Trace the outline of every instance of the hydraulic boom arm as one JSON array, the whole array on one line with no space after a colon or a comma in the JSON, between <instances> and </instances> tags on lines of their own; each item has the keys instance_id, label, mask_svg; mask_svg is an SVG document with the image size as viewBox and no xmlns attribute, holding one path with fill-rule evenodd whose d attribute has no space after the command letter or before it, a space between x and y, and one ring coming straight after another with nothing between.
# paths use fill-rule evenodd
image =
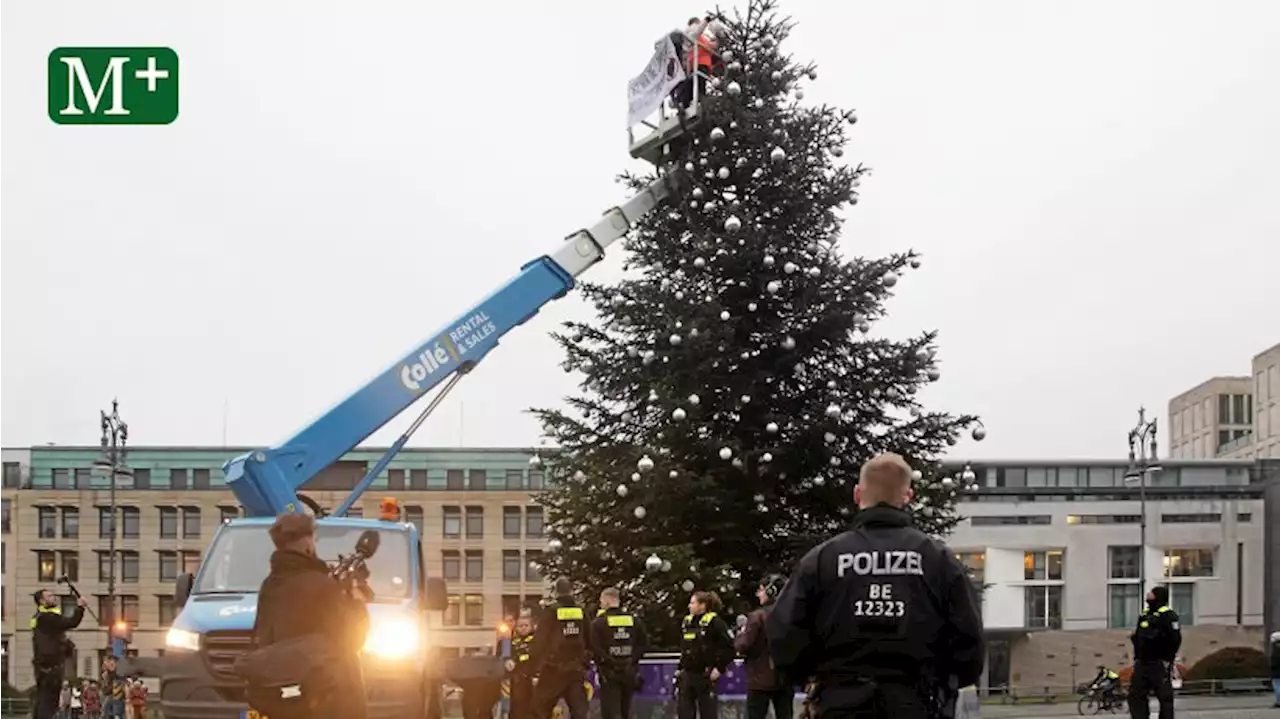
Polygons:
<instances>
[{"instance_id":1,"label":"hydraulic boom arm","mask_svg":"<svg viewBox=\"0 0 1280 719\"><path fill-rule=\"evenodd\" d=\"M625 235L636 220L661 205L672 192L677 174L663 175L621 206L610 209L596 225L569 236L555 252L524 265L515 277L453 321L396 363L279 446L247 453L228 461L224 466L226 481L249 516L273 516L281 513L299 511L296 492L304 485L447 378L465 373L496 346L504 335L536 314L545 304L566 294L574 285L574 279L604 257L604 249ZM341 516L408 440L407 432L359 485L337 512ZM410 431L417 428L425 414Z\"/></svg>"}]
</instances>

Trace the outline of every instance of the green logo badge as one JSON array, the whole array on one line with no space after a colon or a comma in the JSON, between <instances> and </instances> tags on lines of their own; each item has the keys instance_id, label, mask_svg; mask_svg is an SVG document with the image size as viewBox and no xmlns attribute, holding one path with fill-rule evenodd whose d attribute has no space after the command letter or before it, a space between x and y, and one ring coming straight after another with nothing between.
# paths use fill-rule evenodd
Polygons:
<instances>
[{"instance_id":1,"label":"green logo badge","mask_svg":"<svg viewBox=\"0 0 1280 719\"><path fill-rule=\"evenodd\" d=\"M82 48L64 47L53 50L48 57L48 114L56 124L97 125L161 125L173 123L179 112L179 58L172 49L160 47L108 48Z\"/></svg>"}]
</instances>

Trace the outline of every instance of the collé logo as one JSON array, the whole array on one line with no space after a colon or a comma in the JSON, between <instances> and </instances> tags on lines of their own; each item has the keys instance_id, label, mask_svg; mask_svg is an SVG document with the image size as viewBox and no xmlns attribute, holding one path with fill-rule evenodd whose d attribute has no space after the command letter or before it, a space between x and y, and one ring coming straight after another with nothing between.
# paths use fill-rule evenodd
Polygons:
<instances>
[{"instance_id":1,"label":"coll\u00e9 logo","mask_svg":"<svg viewBox=\"0 0 1280 719\"><path fill-rule=\"evenodd\" d=\"M48 58L48 114L53 123L62 124L161 125L173 123L179 112L179 61L175 51L162 47L89 48L64 47L53 49Z\"/></svg>"},{"instance_id":2,"label":"coll\u00e9 logo","mask_svg":"<svg viewBox=\"0 0 1280 719\"><path fill-rule=\"evenodd\" d=\"M424 349L416 358L416 362L412 362L402 365L400 372L400 380L406 388L416 392L422 390L421 383L441 367L452 361L451 353L440 341Z\"/></svg>"}]
</instances>

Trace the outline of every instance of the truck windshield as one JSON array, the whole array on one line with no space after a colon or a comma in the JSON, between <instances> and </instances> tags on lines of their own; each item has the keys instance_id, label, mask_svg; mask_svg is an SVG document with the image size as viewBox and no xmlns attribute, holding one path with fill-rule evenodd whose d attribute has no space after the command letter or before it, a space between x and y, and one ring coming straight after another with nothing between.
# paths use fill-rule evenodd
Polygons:
<instances>
[{"instance_id":1,"label":"truck windshield","mask_svg":"<svg viewBox=\"0 0 1280 719\"><path fill-rule=\"evenodd\" d=\"M192 593L257 592L269 572L269 559L274 549L265 525L237 526L232 525L223 528L206 556ZM402 599L410 596L412 588L412 572L408 534L401 531L381 531L379 549L366 563L370 573L369 583L375 594L375 600ZM352 553L363 527L318 524L316 534L318 556L332 566L340 556Z\"/></svg>"}]
</instances>

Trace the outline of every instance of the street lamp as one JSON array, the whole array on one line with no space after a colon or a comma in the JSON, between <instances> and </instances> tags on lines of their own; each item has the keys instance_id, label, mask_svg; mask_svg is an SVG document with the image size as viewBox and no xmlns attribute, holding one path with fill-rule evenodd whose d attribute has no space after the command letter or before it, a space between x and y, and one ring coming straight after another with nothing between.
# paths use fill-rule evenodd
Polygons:
<instances>
[{"instance_id":1,"label":"street lamp","mask_svg":"<svg viewBox=\"0 0 1280 719\"><path fill-rule=\"evenodd\" d=\"M124 641L117 627L116 569L117 561L116 538L119 531L117 492L118 477L129 477L133 472L126 466L128 431L128 426L120 417L118 411L118 400L113 400L111 414L100 411L101 425L101 455L92 463L91 476L110 478L110 525L109 550L110 566L107 591L109 610L106 617L112 655L120 659L124 653Z\"/></svg>"},{"instance_id":2,"label":"street lamp","mask_svg":"<svg viewBox=\"0 0 1280 719\"><path fill-rule=\"evenodd\" d=\"M1140 542L1139 567L1140 593L1146 590L1145 558L1147 517L1145 488L1148 476L1162 469L1158 461L1158 447L1157 440L1158 426L1156 417L1147 421L1144 407L1138 410L1138 422L1128 435L1128 468L1124 478L1125 483L1136 483L1139 490L1140 514Z\"/></svg>"}]
</instances>

